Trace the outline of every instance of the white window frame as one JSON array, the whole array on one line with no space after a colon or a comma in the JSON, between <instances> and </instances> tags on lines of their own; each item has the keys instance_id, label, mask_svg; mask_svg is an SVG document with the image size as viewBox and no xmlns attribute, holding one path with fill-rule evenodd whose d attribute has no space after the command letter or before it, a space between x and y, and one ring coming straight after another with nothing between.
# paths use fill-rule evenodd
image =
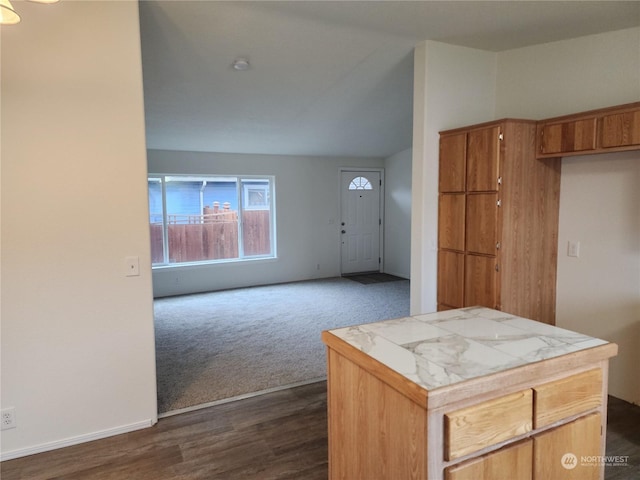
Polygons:
<instances>
[{"instance_id":1,"label":"white window frame","mask_svg":"<svg viewBox=\"0 0 640 480\"><path fill-rule=\"evenodd\" d=\"M171 174L157 174L149 173L147 176L149 181L158 180L161 186L162 199L163 245L163 263L152 263L152 269L156 269L179 267L190 265L200 265L222 263L243 262L253 260L260 260L277 258L276 242L275 177L270 175L217 175L205 174L201 175ZM205 185L210 182L223 181L227 182L236 181L236 187L238 214L238 258L233 258L218 259L189 262L169 262L168 227L168 220L166 186L167 181L172 179L198 181L202 181ZM263 255L252 255L246 256L244 253L242 211L250 210L269 210L269 228L271 253ZM248 206L250 188L257 188L265 192L265 204L258 206ZM268 180L269 186L247 185L242 182L253 180Z\"/></svg>"}]
</instances>

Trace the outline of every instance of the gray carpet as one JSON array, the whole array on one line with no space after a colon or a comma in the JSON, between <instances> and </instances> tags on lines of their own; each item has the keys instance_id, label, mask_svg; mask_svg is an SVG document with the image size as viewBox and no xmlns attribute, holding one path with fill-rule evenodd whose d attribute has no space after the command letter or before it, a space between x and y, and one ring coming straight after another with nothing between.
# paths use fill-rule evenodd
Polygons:
<instances>
[{"instance_id":1,"label":"gray carpet","mask_svg":"<svg viewBox=\"0 0 640 480\"><path fill-rule=\"evenodd\" d=\"M343 278L317 280L158 299L154 301L159 414L219 400L316 379L326 375L325 351L319 335L323 330L405 316L409 314L409 280L363 284Z\"/></svg>"}]
</instances>

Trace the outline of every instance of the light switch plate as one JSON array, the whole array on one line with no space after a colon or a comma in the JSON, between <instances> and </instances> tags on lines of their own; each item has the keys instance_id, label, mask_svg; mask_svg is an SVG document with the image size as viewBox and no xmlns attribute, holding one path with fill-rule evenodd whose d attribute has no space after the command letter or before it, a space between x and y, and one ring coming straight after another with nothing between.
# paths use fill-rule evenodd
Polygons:
<instances>
[{"instance_id":1,"label":"light switch plate","mask_svg":"<svg viewBox=\"0 0 640 480\"><path fill-rule=\"evenodd\" d=\"M580 246L580 242L578 241L569 241L568 244L567 255L571 257L579 257Z\"/></svg>"}]
</instances>

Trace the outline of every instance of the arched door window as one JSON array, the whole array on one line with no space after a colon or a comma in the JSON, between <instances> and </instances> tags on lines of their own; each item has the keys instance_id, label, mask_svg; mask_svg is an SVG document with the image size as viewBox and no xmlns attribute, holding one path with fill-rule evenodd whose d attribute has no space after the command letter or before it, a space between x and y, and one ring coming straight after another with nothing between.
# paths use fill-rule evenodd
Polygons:
<instances>
[{"instance_id":1,"label":"arched door window","mask_svg":"<svg viewBox=\"0 0 640 480\"><path fill-rule=\"evenodd\" d=\"M372 186L370 182L367 178L362 176L358 176L353 179L350 183L348 189L351 190L371 190Z\"/></svg>"}]
</instances>

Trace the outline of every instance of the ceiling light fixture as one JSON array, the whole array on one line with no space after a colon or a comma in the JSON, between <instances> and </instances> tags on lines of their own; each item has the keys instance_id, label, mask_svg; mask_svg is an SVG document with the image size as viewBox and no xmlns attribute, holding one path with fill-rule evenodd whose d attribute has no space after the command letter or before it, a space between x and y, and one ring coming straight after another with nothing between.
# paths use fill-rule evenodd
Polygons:
<instances>
[{"instance_id":1,"label":"ceiling light fixture","mask_svg":"<svg viewBox=\"0 0 640 480\"><path fill-rule=\"evenodd\" d=\"M249 61L245 58L239 58L235 59L232 65L235 70L239 71L243 71L249 69L250 65Z\"/></svg>"},{"instance_id":2,"label":"ceiling light fixture","mask_svg":"<svg viewBox=\"0 0 640 480\"><path fill-rule=\"evenodd\" d=\"M0 0L0 24L5 25L9 25L16 24L20 22L20 18L18 14L17 14L9 0Z\"/></svg>"},{"instance_id":3,"label":"ceiling light fixture","mask_svg":"<svg viewBox=\"0 0 640 480\"><path fill-rule=\"evenodd\" d=\"M17 13L9 0L0 0L0 25L12 25L16 24L20 22L20 17ZM55 3L60 0L29 0L35 3L42 3L46 4Z\"/></svg>"}]
</instances>

